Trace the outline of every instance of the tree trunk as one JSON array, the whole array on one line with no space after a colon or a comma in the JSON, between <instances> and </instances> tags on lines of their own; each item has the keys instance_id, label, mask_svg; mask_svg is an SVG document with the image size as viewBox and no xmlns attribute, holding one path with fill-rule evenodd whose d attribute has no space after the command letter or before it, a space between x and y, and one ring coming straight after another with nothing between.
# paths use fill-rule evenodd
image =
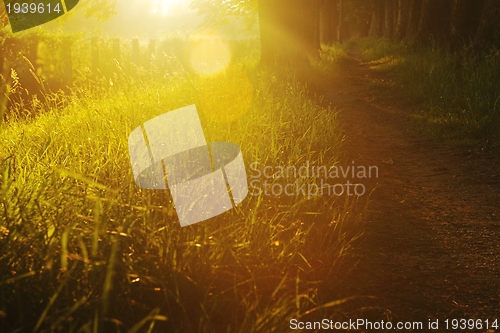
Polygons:
<instances>
[{"instance_id":1,"label":"tree trunk","mask_svg":"<svg viewBox=\"0 0 500 333\"><path fill-rule=\"evenodd\" d=\"M385 16L384 33L384 37L391 39L393 34L393 4L392 0L385 0Z\"/></svg>"},{"instance_id":2,"label":"tree trunk","mask_svg":"<svg viewBox=\"0 0 500 333\"><path fill-rule=\"evenodd\" d=\"M319 26L320 4L320 0L288 0L288 3L293 6L294 2L296 7L291 10L292 15L288 16L289 20L287 25L292 32L292 36L295 36L297 48L298 57L303 60L309 57L318 57L319 55L320 44L319 39Z\"/></svg>"},{"instance_id":3,"label":"tree trunk","mask_svg":"<svg viewBox=\"0 0 500 333\"><path fill-rule=\"evenodd\" d=\"M374 37L380 37L382 36L383 26L383 12L385 7L384 6L384 0L371 0L372 14L371 23L370 25L369 36Z\"/></svg>"},{"instance_id":4,"label":"tree trunk","mask_svg":"<svg viewBox=\"0 0 500 333\"><path fill-rule=\"evenodd\" d=\"M258 5L258 10L260 31L261 53L261 63L266 64L271 64L279 58L282 51L279 46L275 44L276 40L282 39L280 30L283 30L283 24L282 19L279 14L279 1L259 0Z\"/></svg>"},{"instance_id":5,"label":"tree trunk","mask_svg":"<svg viewBox=\"0 0 500 333\"><path fill-rule=\"evenodd\" d=\"M482 9L484 6L484 0L453 0L452 13L450 27L450 35L452 44L457 45L469 42L474 36L478 28L481 17Z\"/></svg>"},{"instance_id":6,"label":"tree trunk","mask_svg":"<svg viewBox=\"0 0 500 333\"><path fill-rule=\"evenodd\" d=\"M413 41L416 43L420 43L427 39L429 30L430 20L430 11L429 9L431 0L422 0L421 3L419 16L418 25L415 35L415 37Z\"/></svg>"},{"instance_id":7,"label":"tree trunk","mask_svg":"<svg viewBox=\"0 0 500 333\"><path fill-rule=\"evenodd\" d=\"M258 0L261 43L261 63L265 65L272 65L276 63L292 63L298 65L308 65L308 56L317 56L319 48L319 2L316 0Z\"/></svg>"},{"instance_id":8,"label":"tree trunk","mask_svg":"<svg viewBox=\"0 0 500 333\"><path fill-rule=\"evenodd\" d=\"M414 41L418 43L429 41L430 38L445 41L450 37L448 35L452 9L451 0L442 0L438 1L430 0L422 0L419 23L418 24L418 29Z\"/></svg>"},{"instance_id":9,"label":"tree trunk","mask_svg":"<svg viewBox=\"0 0 500 333\"><path fill-rule=\"evenodd\" d=\"M399 17L399 1L397 0L391 0L392 2L392 14L393 12L392 19L393 17L392 26L392 39L396 38L395 37L398 19Z\"/></svg>"},{"instance_id":10,"label":"tree trunk","mask_svg":"<svg viewBox=\"0 0 500 333\"><path fill-rule=\"evenodd\" d=\"M306 17L307 23L307 27L305 30L304 41L308 43L306 53L310 56L314 57L319 58L319 51L321 47L320 36L320 22L321 4L321 0L312 0L312 5L308 8L310 11Z\"/></svg>"},{"instance_id":11,"label":"tree trunk","mask_svg":"<svg viewBox=\"0 0 500 333\"><path fill-rule=\"evenodd\" d=\"M421 1L423 0L411 0L409 5L408 18L406 33L405 40L410 44L412 44L415 39L418 28L418 24L420 19L420 15Z\"/></svg>"},{"instance_id":12,"label":"tree trunk","mask_svg":"<svg viewBox=\"0 0 500 333\"><path fill-rule=\"evenodd\" d=\"M407 0L398 0L398 9L397 22L395 31L394 38L397 41L401 41L404 37L405 36L408 23L410 6L411 2Z\"/></svg>"},{"instance_id":13,"label":"tree trunk","mask_svg":"<svg viewBox=\"0 0 500 333\"><path fill-rule=\"evenodd\" d=\"M338 15L339 15L337 7L338 5L338 0L324 0L321 7L320 20L320 39L321 43L327 44L331 44L338 39L336 34L338 23Z\"/></svg>"},{"instance_id":14,"label":"tree trunk","mask_svg":"<svg viewBox=\"0 0 500 333\"><path fill-rule=\"evenodd\" d=\"M342 41L343 43L344 25L344 21L343 14L344 16L343 10L344 12L343 0L339 0L338 9L338 18L337 37L337 42L341 43Z\"/></svg>"},{"instance_id":15,"label":"tree trunk","mask_svg":"<svg viewBox=\"0 0 500 333\"><path fill-rule=\"evenodd\" d=\"M484 46L488 45L493 45L500 48L500 2L497 0L486 0L484 4L481 17L477 31L475 35L474 44Z\"/></svg>"},{"instance_id":16,"label":"tree trunk","mask_svg":"<svg viewBox=\"0 0 500 333\"><path fill-rule=\"evenodd\" d=\"M449 44L450 36L450 28L452 16L453 4L453 0L441 0L439 1L432 1L430 4L430 28L429 35L433 38L446 43Z\"/></svg>"}]
</instances>

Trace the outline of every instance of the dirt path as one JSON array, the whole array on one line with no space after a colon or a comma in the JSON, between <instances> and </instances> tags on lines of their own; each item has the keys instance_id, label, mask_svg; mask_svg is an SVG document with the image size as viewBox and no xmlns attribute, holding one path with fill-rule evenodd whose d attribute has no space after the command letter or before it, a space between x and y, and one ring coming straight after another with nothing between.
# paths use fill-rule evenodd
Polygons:
<instances>
[{"instance_id":1,"label":"dirt path","mask_svg":"<svg viewBox=\"0 0 500 333\"><path fill-rule=\"evenodd\" d=\"M346 295L373 295L374 299L360 300L346 311L352 310L352 320L362 315L372 320L411 321L422 321L427 324L428 319L440 319L439 333L445 331L444 320L466 318L498 320L500 326L500 177L497 166L488 154L426 138L418 132L408 119L409 112L390 105L390 101L380 99L370 87L373 82L390 81L390 77L372 70L359 59L359 55L352 54L352 60L343 65L343 73L332 83L331 92L326 101L341 110L339 117L347 136L348 161L353 159L357 165L379 166L379 177L366 184L368 189L376 188L372 195L364 234L353 250L360 261L347 280ZM487 332L486 328L474 330L454 330L473 332Z\"/></svg>"}]
</instances>

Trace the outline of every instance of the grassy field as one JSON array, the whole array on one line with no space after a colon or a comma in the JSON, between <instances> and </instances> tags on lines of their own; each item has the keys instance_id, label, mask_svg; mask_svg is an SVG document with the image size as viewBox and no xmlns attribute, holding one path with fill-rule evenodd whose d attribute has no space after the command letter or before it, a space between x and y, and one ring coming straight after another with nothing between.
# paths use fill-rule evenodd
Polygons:
<instances>
[{"instance_id":1,"label":"grassy field","mask_svg":"<svg viewBox=\"0 0 500 333\"><path fill-rule=\"evenodd\" d=\"M342 277L341 263L349 244L359 233L360 214L353 197L318 196L250 195L239 207L208 221L181 228L168 192L139 189L134 183L127 146L128 135L136 127L155 116L196 102L207 141L230 141L241 146L247 170L252 162L268 165L299 166L307 163L332 166L341 164L342 140L334 109L320 107L308 98L303 84L294 80L294 70L281 69L279 73L257 68L255 59L232 64L223 72L210 76L200 76L179 67L167 77L161 75L138 79L124 75L113 80L95 80L73 87L72 92L49 95L45 101L28 105L16 103L0 133L1 158L0 219L0 332L281 332L287 329L290 318L334 317L341 301L331 287ZM331 52L328 60L331 64L344 55L341 51ZM317 180L311 177L300 181L311 184ZM9 98L16 99L13 89Z\"/></svg>"},{"instance_id":2,"label":"grassy field","mask_svg":"<svg viewBox=\"0 0 500 333\"><path fill-rule=\"evenodd\" d=\"M403 106L412 108L415 112L414 116L425 131L434 136L445 138L458 143L473 144L484 149L492 148L497 152L500 146L500 80L498 76L500 69L500 51L494 48L480 51L468 46L453 51L444 44L432 43L430 45L411 48L402 43L393 43L386 40L367 39L355 41L363 53L363 57L373 68L390 74L394 81L394 85L387 85L386 82L373 86L381 93L398 97Z\"/></svg>"}]
</instances>

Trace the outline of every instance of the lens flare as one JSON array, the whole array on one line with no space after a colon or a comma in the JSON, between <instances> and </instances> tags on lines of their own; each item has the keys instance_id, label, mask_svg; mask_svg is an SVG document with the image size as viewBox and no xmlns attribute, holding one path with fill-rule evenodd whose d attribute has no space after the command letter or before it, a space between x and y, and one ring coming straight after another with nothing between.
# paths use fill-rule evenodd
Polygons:
<instances>
[{"instance_id":1,"label":"lens flare","mask_svg":"<svg viewBox=\"0 0 500 333\"><path fill-rule=\"evenodd\" d=\"M231 60L231 52L229 46L223 39L223 38L215 33L209 31L205 31L192 36L188 44L190 64L193 70L199 74L206 75L214 74L223 70L228 66Z\"/></svg>"},{"instance_id":2,"label":"lens flare","mask_svg":"<svg viewBox=\"0 0 500 333\"><path fill-rule=\"evenodd\" d=\"M238 119L247 112L250 107L253 100L254 88L246 73L242 68L231 66L224 71L211 75L200 75L195 82L197 108L202 112L212 121L228 123Z\"/></svg>"}]
</instances>

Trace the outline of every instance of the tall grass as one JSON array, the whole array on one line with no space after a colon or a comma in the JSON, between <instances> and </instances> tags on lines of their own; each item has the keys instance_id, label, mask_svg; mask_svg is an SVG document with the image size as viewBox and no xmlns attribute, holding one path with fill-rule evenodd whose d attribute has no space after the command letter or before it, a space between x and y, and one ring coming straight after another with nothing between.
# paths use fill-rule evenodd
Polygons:
<instances>
[{"instance_id":1,"label":"tall grass","mask_svg":"<svg viewBox=\"0 0 500 333\"><path fill-rule=\"evenodd\" d=\"M208 221L180 228L169 192L140 189L133 183L126 139L132 130L146 121L170 110L194 103L198 105L207 141L230 141L240 145L248 171L251 163L257 161L263 165L302 165L307 161L324 165L339 165L342 139L334 109L320 107L306 97L304 87L289 76L283 81L283 73L257 71L255 61L233 65L218 75L205 77L179 70L178 74L139 80L126 77L110 84L105 80L89 86L74 87L71 93L60 95L61 103L45 102L34 118L18 117L1 126L0 145L3 151L0 164L0 331L109 332L280 332L287 330L290 318L334 317L338 294L321 292L324 285L333 286L343 275L339 268L351 240L358 235L359 214L351 197L320 196L315 198L251 195L237 208Z\"/></svg>"},{"instance_id":2,"label":"tall grass","mask_svg":"<svg viewBox=\"0 0 500 333\"><path fill-rule=\"evenodd\" d=\"M456 51L445 45L434 42L424 47L409 48L402 43L392 43L386 40L363 39L358 42L366 59L373 67L383 71L392 71L396 83L393 92L403 97L407 105L416 105L417 116L425 122L430 132L457 141L475 143L484 146L494 146L498 149L500 142L500 79L498 75L500 71L500 50L495 49L485 50L476 50L466 45Z\"/></svg>"}]
</instances>

